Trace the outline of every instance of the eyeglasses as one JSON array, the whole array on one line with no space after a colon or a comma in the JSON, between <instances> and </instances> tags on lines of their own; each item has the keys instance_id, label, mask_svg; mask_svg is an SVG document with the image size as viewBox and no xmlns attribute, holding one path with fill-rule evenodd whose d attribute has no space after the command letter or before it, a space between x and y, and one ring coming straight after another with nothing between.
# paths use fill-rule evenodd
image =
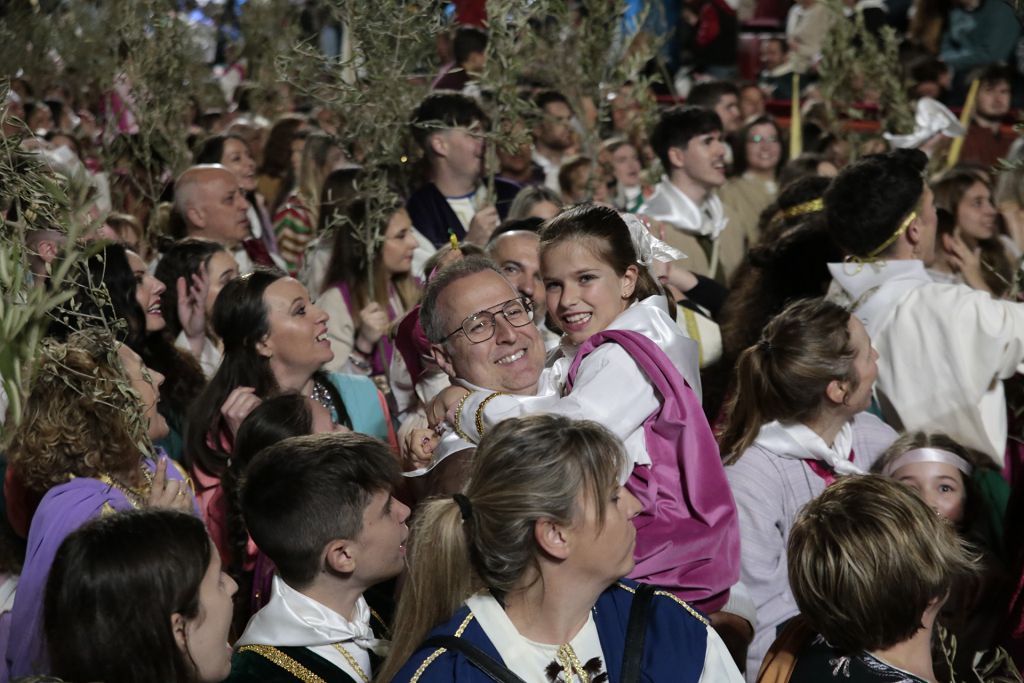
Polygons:
<instances>
[{"instance_id":1,"label":"eyeglasses","mask_svg":"<svg viewBox=\"0 0 1024 683\"><path fill-rule=\"evenodd\" d=\"M500 314L511 327L523 327L532 322L534 317L533 306L531 302L517 298L500 304L500 310L494 312L487 310L480 311L466 318L460 327L447 335L442 341L446 342L453 336L461 332L465 334L470 343L475 344L490 340L494 335L497 325L496 317Z\"/></svg>"},{"instance_id":2,"label":"eyeglasses","mask_svg":"<svg viewBox=\"0 0 1024 683\"><path fill-rule=\"evenodd\" d=\"M749 142L757 144L762 142L777 143L779 142L779 137L775 135L764 136L764 135L755 134L749 137Z\"/></svg>"}]
</instances>

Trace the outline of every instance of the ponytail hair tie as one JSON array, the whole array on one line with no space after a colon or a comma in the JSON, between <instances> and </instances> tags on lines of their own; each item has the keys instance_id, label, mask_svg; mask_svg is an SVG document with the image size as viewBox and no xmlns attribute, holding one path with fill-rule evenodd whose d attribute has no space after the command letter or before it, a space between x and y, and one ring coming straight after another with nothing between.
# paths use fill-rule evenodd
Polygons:
<instances>
[{"instance_id":1,"label":"ponytail hair tie","mask_svg":"<svg viewBox=\"0 0 1024 683\"><path fill-rule=\"evenodd\" d=\"M472 516L472 506L468 498L464 495L460 493L455 493L452 497L459 508L463 522L468 521Z\"/></svg>"},{"instance_id":2,"label":"ponytail hair tie","mask_svg":"<svg viewBox=\"0 0 1024 683\"><path fill-rule=\"evenodd\" d=\"M637 255L637 263L645 266L650 265L653 261L670 262L688 258L684 253L654 236L640 218L633 214L623 213L621 217L629 231L631 240Z\"/></svg>"},{"instance_id":3,"label":"ponytail hair tie","mask_svg":"<svg viewBox=\"0 0 1024 683\"><path fill-rule=\"evenodd\" d=\"M761 339L757 344L758 348L763 352L767 354L771 352L772 348L770 341L766 339Z\"/></svg>"}]
</instances>

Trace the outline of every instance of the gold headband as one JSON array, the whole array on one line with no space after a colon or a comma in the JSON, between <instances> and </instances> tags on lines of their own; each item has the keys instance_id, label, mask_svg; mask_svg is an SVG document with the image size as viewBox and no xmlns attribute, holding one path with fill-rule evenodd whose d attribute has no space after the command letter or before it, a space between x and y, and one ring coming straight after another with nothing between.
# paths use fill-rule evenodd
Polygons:
<instances>
[{"instance_id":1,"label":"gold headband","mask_svg":"<svg viewBox=\"0 0 1024 683\"><path fill-rule=\"evenodd\" d=\"M904 234L910 225L917 217L916 211L911 211L904 219L896 231L884 242L867 255L866 260L873 260L891 246L900 236Z\"/></svg>"},{"instance_id":2,"label":"gold headband","mask_svg":"<svg viewBox=\"0 0 1024 683\"><path fill-rule=\"evenodd\" d=\"M782 212L782 217L788 220L806 214L819 212L825 209L823 199L819 197L788 208Z\"/></svg>"},{"instance_id":3,"label":"gold headband","mask_svg":"<svg viewBox=\"0 0 1024 683\"><path fill-rule=\"evenodd\" d=\"M878 256L891 246L900 236L904 234L911 224L917 217L917 213L915 209L909 213L903 220L895 232L890 237L864 257L851 256L847 257L847 263L851 263L857 265L854 273L859 272L864 264L876 261Z\"/></svg>"}]
</instances>

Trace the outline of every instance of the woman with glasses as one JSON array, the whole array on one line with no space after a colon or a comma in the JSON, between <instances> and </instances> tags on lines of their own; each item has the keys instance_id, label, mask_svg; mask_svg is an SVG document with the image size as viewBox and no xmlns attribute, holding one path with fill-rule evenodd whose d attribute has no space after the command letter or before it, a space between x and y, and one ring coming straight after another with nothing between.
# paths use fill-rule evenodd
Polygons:
<instances>
[{"instance_id":1,"label":"woman with glasses","mask_svg":"<svg viewBox=\"0 0 1024 683\"><path fill-rule=\"evenodd\" d=\"M779 172L786 159L783 150L781 130L770 116L764 115L756 118L745 125L731 141L734 157L732 176L718 192L729 223L729 229L742 236L744 247L736 256L741 260L748 249L759 241L758 224L760 213L774 201L778 193L777 181Z\"/></svg>"}]
</instances>

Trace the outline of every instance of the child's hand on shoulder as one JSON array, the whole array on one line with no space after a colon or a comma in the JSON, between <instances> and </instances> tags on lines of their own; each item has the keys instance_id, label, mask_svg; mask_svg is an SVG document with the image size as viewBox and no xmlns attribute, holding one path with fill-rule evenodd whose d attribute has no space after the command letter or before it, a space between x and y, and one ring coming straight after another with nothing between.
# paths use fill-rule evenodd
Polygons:
<instances>
[{"instance_id":1,"label":"child's hand on shoulder","mask_svg":"<svg viewBox=\"0 0 1024 683\"><path fill-rule=\"evenodd\" d=\"M454 411L459 402L471 392L460 386L451 385L440 392L428 403L426 410L429 426L434 427L443 422L448 421L453 424Z\"/></svg>"}]
</instances>

